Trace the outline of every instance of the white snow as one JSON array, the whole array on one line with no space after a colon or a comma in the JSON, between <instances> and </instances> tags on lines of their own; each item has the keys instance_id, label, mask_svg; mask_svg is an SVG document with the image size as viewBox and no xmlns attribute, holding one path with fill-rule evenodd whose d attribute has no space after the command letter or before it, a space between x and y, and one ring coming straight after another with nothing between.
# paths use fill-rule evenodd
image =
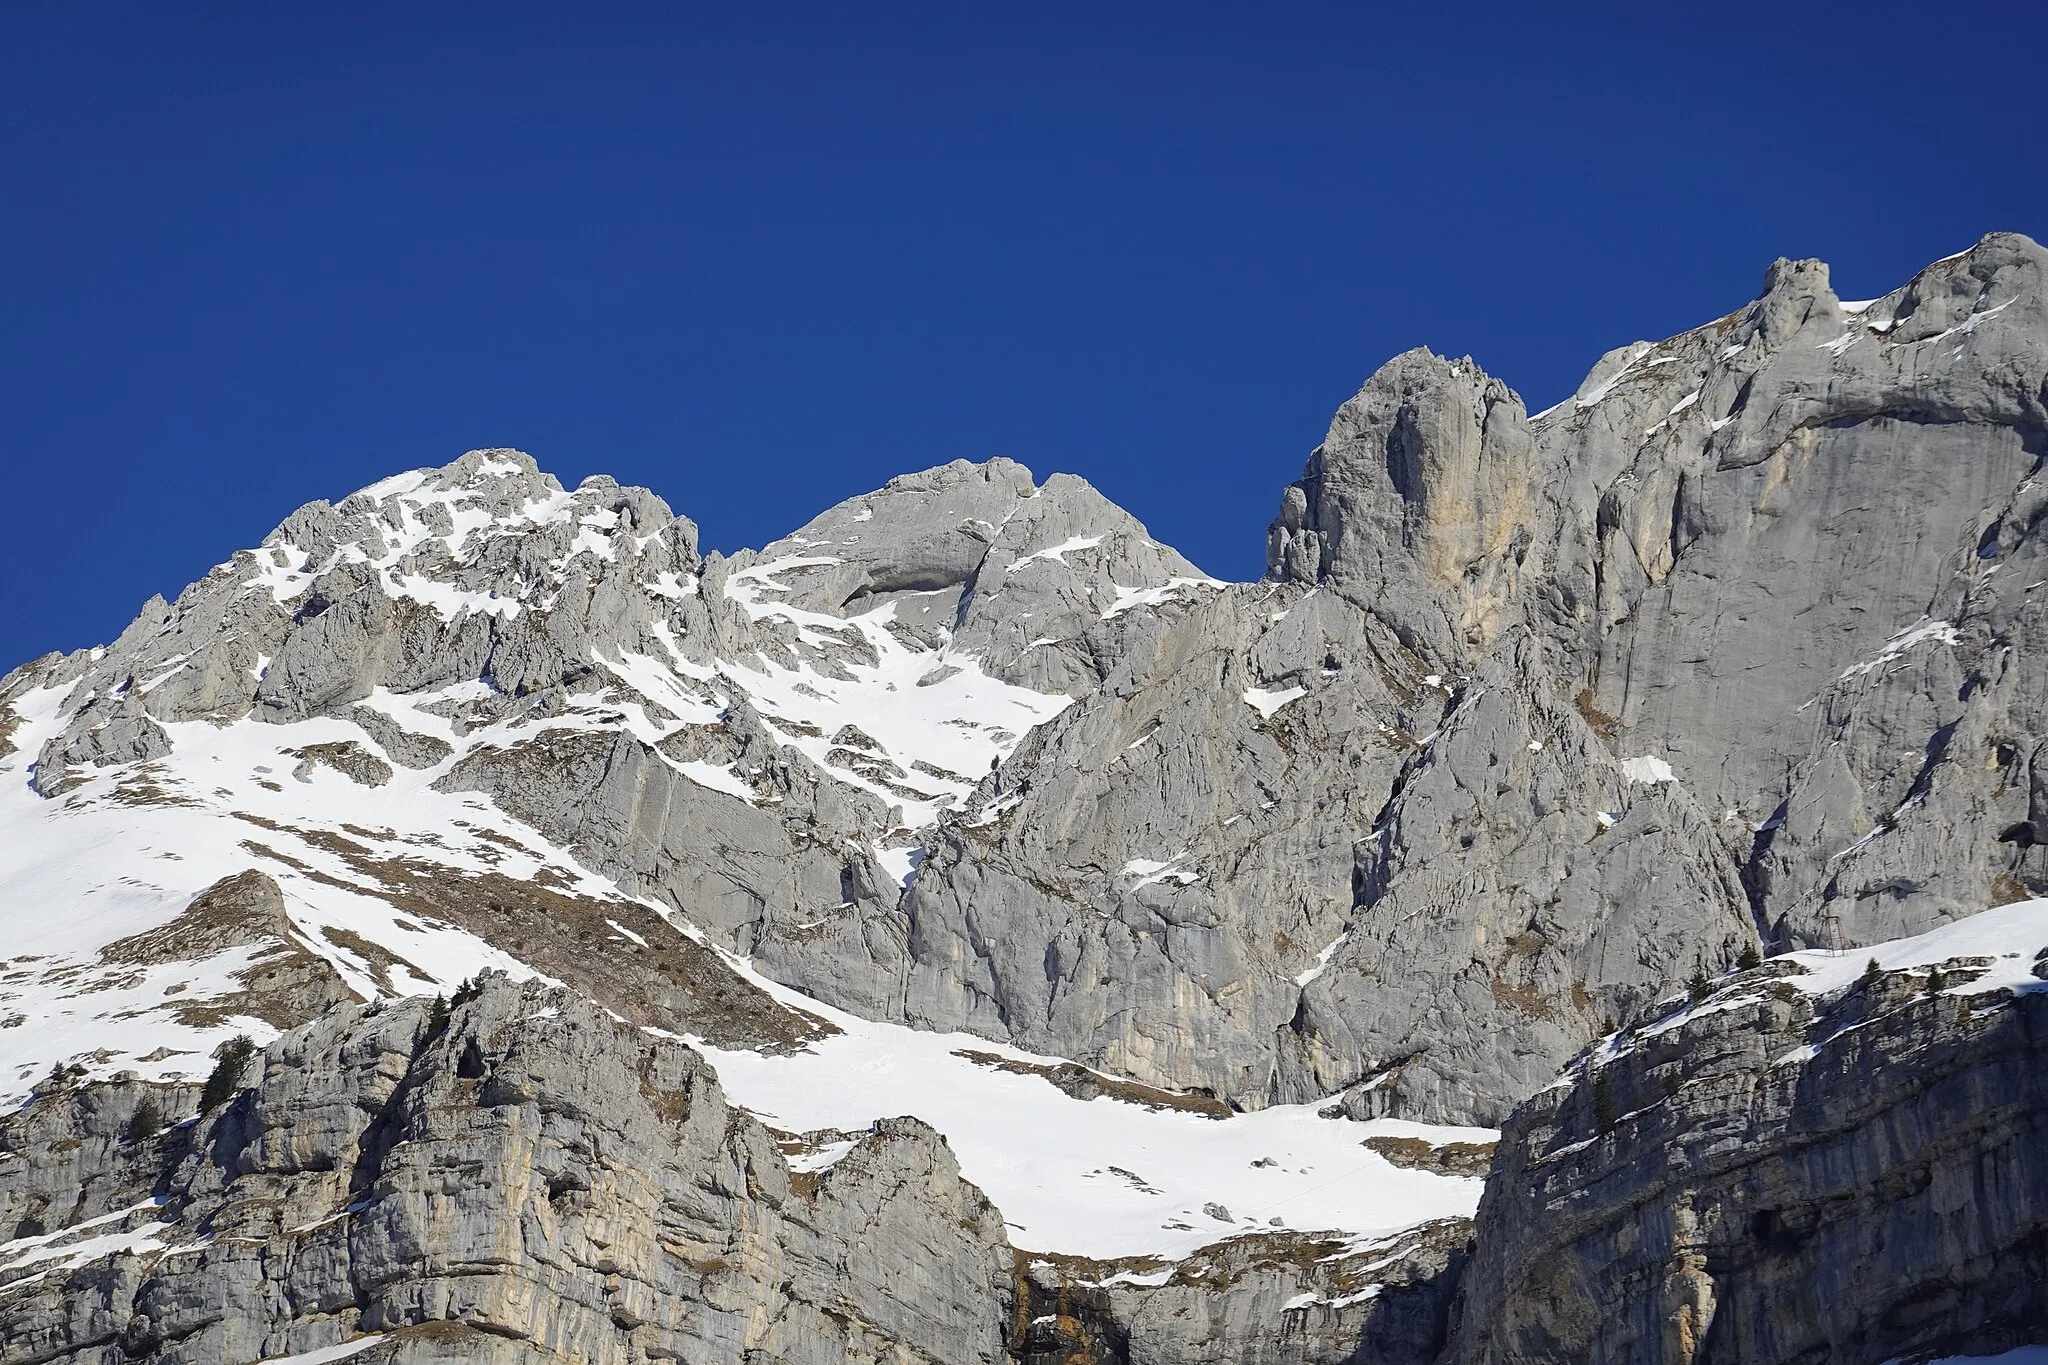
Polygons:
<instances>
[{"instance_id":1,"label":"white snow","mask_svg":"<svg viewBox=\"0 0 2048 1365\"><path fill-rule=\"evenodd\" d=\"M622 937L643 948L649 947L647 938L618 923L615 919L607 918L605 922L616 933Z\"/></svg>"},{"instance_id":2,"label":"white snow","mask_svg":"<svg viewBox=\"0 0 2048 1365\"><path fill-rule=\"evenodd\" d=\"M256 1365L328 1365L354 1357L385 1339L382 1333L357 1338L337 1345L282 1357L266 1357Z\"/></svg>"},{"instance_id":3,"label":"white snow","mask_svg":"<svg viewBox=\"0 0 2048 1365\"><path fill-rule=\"evenodd\" d=\"M1860 980L1873 960L1881 971L1896 972L1936 966L1957 958L1991 959L1988 969L1979 974L1960 973L1943 993L1975 998L2003 988L2017 995L2048 989L2048 984L2032 975L2034 959L2048 944L2048 899L2036 899L1988 909L1920 935L1846 950L1802 950L1770 959L1796 964L1802 971L1781 978L1808 995L1825 996L1848 990ZM1591 1065L1599 1066L1633 1047L1633 1038L1664 1034L1695 1018L1740 1008L1762 999L1761 987L1745 982L1688 1005L1630 1035L1610 1035L1591 1054ZM1830 1039L1792 1049L1774 1059L1773 1065L1804 1063L1819 1055ZM1570 1083L1568 1074L1557 1083Z\"/></svg>"},{"instance_id":4,"label":"white snow","mask_svg":"<svg viewBox=\"0 0 2048 1365\"><path fill-rule=\"evenodd\" d=\"M1667 417L1674 416L1697 403L1702 395L1703 390L1696 388L1682 398L1669 410Z\"/></svg>"},{"instance_id":5,"label":"white snow","mask_svg":"<svg viewBox=\"0 0 2048 1365\"><path fill-rule=\"evenodd\" d=\"M494 594L465 591L453 585L423 575L404 573L392 568L379 578L388 596L420 603L430 608L445 621L451 621L467 612L513 617L518 614L522 604L513 599L499 597Z\"/></svg>"},{"instance_id":6,"label":"white snow","mask_svg":"<svg viewBox=\"0 0 2048 1365\"><path fill-rule=\"evenodd\" d=\"M1183 591L1193 588L1223 589L1231 585L1221 579L1174 577L1165 585L1150 588L1132 587L1111 583L1117 594L1111 605L1102 613L1101 620L1109 620L1140 606L1159 605L1179 597Z\"/></svg>"},{"instance_id":7,"label":"white snow","mask_svg":"<svg viewBox=\"0 0 2048 1365\"><path fill-rule=\"evenodd\" d=\"M655 596L676 600L698 595L699 589L698 579L695 575L683 576L671 571L665 571L644 582L645 589Z\"/></svg>"},{"instance_id":8,"label":"white snow","mask_svg":"<svg viewBox=\"0 0 2048 1365\"><path fill-rule=\"evenodd\" d=\"M1105 538L1103 534L1091 536L1074 537L1050 547L1016 559L1008 566L1007 573L1014 573L1035 562L1042 561L1064 562L1067 555L1074 552L1099 546Z\"/></svg>"},{"instance_id":9,"label":"white snow","mask_svg":"<svg viewBox=\"0 0 2048 1365\"><path fill-rule=\"evenodd\" d=\"M1582 411L1594 407L1612 393L1622 380L1634 372L1639 362L1655 348L1650 343L1640 342L1633 347L1630 359L1609 378L1591 390L1570 400L1575 410Z\"/></svg>"},{"instance_id":10,"label":"white snow","mask_svg":"<svg viewBox=\"0 0 2048 1365\"><path fill-rule=\"evenodd\" d=\"M1631 783L1653 785L1675 780L1675 774L1667 760L1654 754L1620 760L1625 777Z\"/></svg>"},{"instance_id":11,"label":"white snow","mask_svg":"<svg viewBox=\"0 0 2048 1365\"><path fill-rule=\"evenodd\" d=\"M1860 328L1852 327L1831 340L1820 344L1815 348L1828 351L1833 355L1838 357L1861 340L1862 332Z\"/></svg>"},{"instance_id":12,"label":"white snow","mask_svg":"<svg viewBox=\"0 0 2048 1365\"><path fill-rule=\"evenodd\" d=\"M175 752L150 779L170 802L123 800L119 788L137 777L132 769L104 769L61 799L44 800L28 789L20 761L0 767L0 881L13 904L61 907L62 913L9 917L0 964L0 1020L20 1020L0 1031L0 1104L20 1097L59 1060L82 1058L93 1077L131 1068L149 1079L204 1076L213 1046L240 1032L266 1042L276 1031L259 1019L236 1017L206 1028L177 1021L174 1007L233 993L256 950L236 948L202 961L115 968L99 960L103 945L169 921L200 891L221 878L258 866L278 881L298 945L328 960L359 995L432 993L488 967L531 977L526 966L462 930L410 920L335 853L298 837L290 827L341 832L379 857L424 857L461 871L526 878L551 865L588 895L616 896L615 887L580 870L571 857L473 795L435 792L431 785L453 760L424 771L398 768L384 788L368 789L323 766L302 783L289 776L299 761L284 750L347 739L375 748L351 722L323 718L289 725L166 723ZM414 732L454 736L450 721L415 708L462 691L401 698L380 691L366 701ZM31 757L56 726L61 689L44 689L17 700ZM325 928L360 935L414 965L385 973L322 936ZM465 743L505 742L512 737L494 727L472 733ZM238 811L286 828L274 829L235 817Z\"/></svg>"},{"instance_id":13,"label":"white snow","mask_svg":"<svg viewBox=\"0 0 2048 1365\"><path fill-rule=\"evenodd\" d=\"M1931 337L1925 338L1918 344L1935 344L1956 336L1967 336L1975 332L1982 322L1991 318L2002 312L2017 300L2017 296L2004 303L1973 312L1961 323ZM1954 354L1961 355L1961 347Z\"/></svg>"},{"instance_id":14,"label":"white snow","mask_svg":"<svg viewBox=\"0 0 2048 1365\"><path fill-rule=\"evenodd\" d=\"M1949 621L1923 617L1919 622L1893 636L1876 658L1851 665L1841 672L1836 681L1846 681L1854 677L1880 669L1900 658L1916 646L1930 640L1951 646L1957 643L1958 637L1953 624Z\"/></svg>"},{"instance_id":15,"label":"white snow","mask_svg":"<svg viewBox=\"0 0 2048 1365\"><path fill-rule=\"evenodd\" d=\"M54 1270L67 1270L110 1255L167 1250L171 1246L161 1237L175 1225L154 1218L124 1230L111 1230L84 1237L79 1234L125 1222L140 1214L162 1207L163 1200L153 1199L50 1233L21 1237L0 1244L0 1274L42 1267L28 1276L9 1282L16 1285Z\"/></svg>"},{"instance_id":16,"label":"white snow","mask_svg":"<svg viewBox=\"0 0 2048 1365\"><path fill-rule=\"evenodd\" d=\"M749 785L734 772L732 765L716 765L700 760L690 760L675 765L686 776L700 785L735 796L751 805L760 805L760 799Z\"/></svg>"},{"instance_id":17,"label":"white snow","mask_svg":"<svg viewBox=\"0 0 2048 1365\"><path fill-rule=\"evenodd\" d=\"M1334 955L1348 939L1350 930L1348 925L1344 933L1324 947L1319 953L1315 964L1295 977L1295 985L1305 987L1318 978L1325 972Z\"/></svg>"},{"instance_id":18,"label":"white snow","mask_svg":"<svg viewBox=\"0 0 2048 1365\"><path fill-rule=\"evenodd\" d=\"M1189 885L1201 879L1201 873L1180 869L1178 864L1188 855L1184 852L1166 860L1133 858L1126 861L1119 870L1118 878L1133 877L1137 879L1124 889L1131 891L1160 882L1170 881L1180 885Z\"/></svg>"},{"instance_id":19,"label":"white snow","mask_svg":"<svg viewBox=\"0 0 2048 1365\"><path fill-rule=\"evenodd\" d=\"M875 849L876 860L892 877L898 884L907 887L914 876L916 869L922 860L923 850L919 845L881 846Z\"/></svg>"},{"instance_id":20,"label":"white snow","mask_svg":"<svg viewBox=\"0 0 2048 1365\"><path fill-rule=\"evenodd\" d=\"M838 662L839 677L809 666L791 667L765 658L746 665L717 664L721 680L750 698L781 742L802 752L840 782L869 791L886 804L902 806L904 822L913 829L934 823L943 811L962 802L994 764L1007 757L1026 733L1071 705L1071 698L1018 687L987 675L977 657L948 647L934 650L912 647L887 628L897 609L895 601L845 620L763 599L756 588L743 588L734 598L757 619L777 615L809 630L835 632L813 643L844 646L843 632L852 632L877 659L872 665L849 655ZM849 723L871 737L906 776L888 786L833 759L833 737ZM808 560L784 559L745 572L762 581ZM916 766L920 761L955 776L943 777ZM819 733L776 724L792 720Z\"/></svg>"},{"instance_id":21,"label":"white snow","mask_svg":"<svg viewBox=\"0 0 2048 1365\"><path fill-rule=\"evenodd\" d=\"M1269 719L1280 707L1307 694L1307 689L1298 685L1282 689L1274 690L1258 688L1247 688L1242 694L1242 700L1259 712L1262 719Z\"/></svg>"},{"instance_id":22,"label":"white snow","mask_svg":"<svg viewBox=\"0 0 2048 1365\"><path fill-rule=\"evenodd\" d=\"M1397 1168L1359 1144L1370 1136L1417 1136L1434 1143L1494 1141L1493 1130L1432 1127L1392 1120L1363 1123L1316 1117L1316 1105L1280 1106L1218 1120L1178 1110L1151 1110L1113 1099L1075 1100L1037 1075L1008 1074L954 1054L971 1050L1046 1067L1059 1063L966 1034L934 1034L859 1019L762 981L765 989L824 1017L844 1031L790 1056L769 1056L704 1047L730 1096L778 1128L804 1133L827 1127L859 1132L880 1117L912 1113L945 1134L966 1175L1001 1208L1016 1246L1100 1258L1154 1255L1176 1258L1277 1216L1292 1230L1384 1235L1434 1218L1472 1215L1482 1181ZM1228 1206L1237 1222L1222 1226L1202 1214L1208 1202Z\"/></svg>"},{"instance_id":23,"label":"white snow","mask_svg":"<svg viewBox=\"0 0 2048 1365\"><path fill-rule=\"evenodd\" d=\"M1958 981L1949 991L1974 996L2003 986L2019 993L2048 989L2048 983L2032 976L2033 959L2048 942L2048 899L2033 899L1991 908L1920 935L1842 951L1808 950L1784 955L1806 970L1788 980L1810 994L1821 995L1844 989L1860 979L1870 960L1876 960L1881 970L1892 971L1937 965L1956 957L1986 957L1994 960L1988 972L1969 981Z\"/></svg>"}]
</instances>

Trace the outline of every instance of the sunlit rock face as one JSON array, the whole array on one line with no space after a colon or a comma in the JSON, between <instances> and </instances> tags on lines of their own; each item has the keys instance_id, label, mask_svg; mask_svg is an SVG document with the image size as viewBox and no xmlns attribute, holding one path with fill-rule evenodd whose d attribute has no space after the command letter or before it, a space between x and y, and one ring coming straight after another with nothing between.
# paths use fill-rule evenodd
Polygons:
<instances>
[{"instance_id":1,"label":"sunlit rock face","mask_svg":"<svg viewBox=\"0 0 2048 1365\"><path fill-rule=\"evenodd\" d=\"M1111 1180L1143 1236L1126 1246L1016 1245L1091 1259L1102 1295L1065 1338L1014 1324L995 1349L1135 1351L1196 1300L1170 1267L1232 1232L1288 1242L1213 1255L1204 1276L1263 1287L1222 1314L1217 1332L1250 1341L1277 1312L1306 1361L1337 1340L1424 1343L1449 1312L1476 1187L1452 1173L1380 1222L1339 1200L1319 1228L1296 1207L1335 1132L1448 1146L1481 1141L1593 1044L1748 955L1890 943L2048 892L2039 757L2048 743L2039 462L2048 451L2048 254L2023 236L1995 234L1874 301L1838 300L1821 262L1775 262L1758 298L1695 330L1610 351L1570 399L1538 414L1470 359L1398 355L1344 403L1266 532L1267 576L1249 584L1212 580L1079 479L992 459L906 474L755 552L701 554L694 526L649 492L595 477L568 491L520 452L489 449L304 508L100 649L33 661L0 680L0 1083L12 1098L158 1087L182 1105L232 1037L267 1044L332 1012L454 992L483 971L550 983L645 1036L797 1068L837 1047L909 1058L915 1031L970 1036L923 1069L978 1096L1029 1082L1065 1105L1117 1104L1274 1135L1286 1150L1221 1164L1176 1141L1151 1173L1110 1155L1045 1178L1066 1200ZM1060 1292L1049 1260L977 1298L955 1286L962 1322ZM878 1083L800 1131L854 1133L895 1114ZM1401 1247L1402 1281L1329 1271L1372 1240ZM793 1071L762 1075L750 1104L799 1103ZM888 1328L904 1351L984 1350ZM1295 1238L1339 1234L1344 1257L1320 1262ZM1405 1179L1361 1156L1378 1199Z\"/></svg>"}]
</instances>

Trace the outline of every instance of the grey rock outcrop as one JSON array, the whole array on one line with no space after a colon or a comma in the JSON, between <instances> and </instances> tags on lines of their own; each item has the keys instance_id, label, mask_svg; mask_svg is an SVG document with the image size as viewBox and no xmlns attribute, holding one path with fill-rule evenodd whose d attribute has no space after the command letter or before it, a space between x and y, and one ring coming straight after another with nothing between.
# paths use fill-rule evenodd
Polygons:
<instances>
[{"instance_id":1,"label":"grey rock outcrop","mask_svg":"<svg viewBox=\"0 0 2048 1365\"><path fill-rule=\"evenodd\" d=\"M991 825L947 827L911 890L910 1018L986 1031L1248 1104L1370 1086L1372 1112L1494 1120L1583 1042L1695 969L1717 969L1752 942L1851 944L1906 934L2043 885L2032 820L2041 669L2032 665L2035 493L2048 339L2040 247L1996 234L1870 305L1840 305L1819 262L1776 264L1758 301L1694 333L1607 356L1572 401L1530 419L1512 393L1471 364L1415 351L1392 360L1340 412L1269 533L1269 585L1217 594L1126 649L1126 669L1047 726L1006 766ZM1143 888L1166 908L1135 916L1114 883L1131 858L1177 870ZM1307 693L1266 717L1234 704L1244 687ZM1288 833L1283 844L1255 843L1265 811ZM1283 749L1217 739L1258 728Z\"/></svg>"},{"instance_id":2,"label":"grey rock outcrop","mask_svg":"<svg viewBox=\"0 0 2048 1365\"><path fill-rule=\"evenodd\" d=\"M1366 1245L1298 1233L1246 1234L1204 1249L1163 1271L1144 1264L1110 1266L1075 1260L1032 1260L1018 1279L1010 1344L1020 1365L1241 1365L1432 1365L1446 1339L1454 1295L1469 1251L1470 1223L1454 1219Z\"/></svg>"},{"instance_id":3,"label":"grey rock outcrop","mask_svg":"<svg viewBox=\"0 0 2048 1365\"><path fill-rule=\"evenodd\" d=\"M942 1138L915 1120L884 1121L825 1174L794 1181L772 1137L725 1101L711 1072L691 1050L615 1023L568 993L493 979L458 1004L439 1035L425 1006L343 1007L266 1049L248 1087L220 1108L148 1139L122 1136L144 1087L132 1084L50 1092L0 1127L0 1215L38 1241L10 1243L0 1282L0 1355L10 1360L246 1362L378 1335L368 1361L994 1361L1001 1357L1011 1258L998 1215L960 1175ZM190 1090L162 1096L174 1108L190 1102Z\"/></svg>"},{"instance_id":4,"label":"grey rock outcrop","mask_svg":"<svg viewBox=\"0 0 2048 1365\"><path fill-rule=\"evenodd\" d=\"M1866 942L1915 932L1990 904L2001 876L2040 880L1997 836L2029 818L2027 765L2038 742L2042 672L2034 656L2035 471L2048 446L2043 394L2048 378L2048 254L2023 236L1995 235L1870 304L1841 305L1820 262L1777 263L1751 307L1654 348L1638 347L1615 376L1552 415L1543 430L1569 477L1587 483L1578 524L1552 533L1548 574L1574 610L1551 617L1562 648L1580 664L1593 708L1611 716L1630 745L1666 756L1748 865L1764 930L1788 943ZM1863 843L1858 820L1874 820L1882 836ZM1760 825L1760 849L1740 847Z\"/></svg>"},{"instance_id":5,"label":"grey rock outcrop","mask_svg":"<svg viewBox=\"0 0 2048 1365\"><path fill-rule=\"evenodd\" d=\"M1281 1058L1297 1095L1329 1094L1354 1080L1359 1058L1387 1059L1367 1090L1383 1112L1445 1114L1473 1108L1473 1097L1528 1094L1548 1081L1560 1060L1675 977L1733 960L1753 937L1743 888L1698 809L1667 783L1632 783L1574 708L1547 693L1527 648L1505 668L1486 660L1462 690L1439 739L1415 751L1361 866L1360 907L1347 937L1305 991Z\"/></svg>"},{"instance_id":6,"label":"grey rock outcrop","mask_svg":"<svg viewBox=\"0 0 2048 1365\"><path fill-rule=\"evenodd\" d=\"M1346 589L1387 617L1409 643L1438 658L1456 657L1460 640L1484 646L1500 632L1503 611L1516 595L1515 573L1539 518L1535 445L1518 395L1467 360L1449 362L1421 348L1389 360L1337 414L1301 480L1287 489L1268 537L1268 577Z\"/></svg>"},{"instance_id":7,"label":"grey rock outcrop","mask_svg":"<svg viewBox=\"0 0 2048 1365\"><path fill-rule=\"evenodd\" d=\"M1940 1355L1987 1355L2048 1337L2048 1094L2043 1083L2048 993L1971 989L1985 962L1964 958L1933 980L1925 970L1879 973L1833 994L1815 996L1790 983L1778 962L1734 976L1698 1002L1624 1032L1518 1110L1506 1127L1476 1225L1476 1254L1464 1278L1450 1363L1710 1365L1820 1361L1859 1365Z\"/></svg>"}]
</instances>

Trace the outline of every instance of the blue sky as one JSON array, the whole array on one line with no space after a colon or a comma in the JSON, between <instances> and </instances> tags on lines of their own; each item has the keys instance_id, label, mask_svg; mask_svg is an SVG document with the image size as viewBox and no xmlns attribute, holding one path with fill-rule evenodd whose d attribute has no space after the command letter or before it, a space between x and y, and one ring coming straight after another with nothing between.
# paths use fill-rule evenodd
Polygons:
<instances>
[{"instance_id":1,"label":"blue sky","mask_svg":"<svg viewBox=\"0 0 2048 1365\"><path fill-rule=\"evenodd\" d=\"M1265 523L1334 409L1384 358L1416 344L1474 357L1540 408L1565 395L1604 349L1704 322L1750 299L1773 256L1822 256L1845 295L1874 296L1993 228L2048 234L2048 109L2039 96L2048 22L2033 6L1457 6L1067 4L911 6L8 6L0 10L0 439L10 514L0 549L0 665L112 638L151 591L169 594L306 502L483 445L519 445L570 484L593 471L652 486L720 548L761 543L899 471L994 454L1083 475L1214 574L1256 576Z\"/></svg>"}]
</instances>

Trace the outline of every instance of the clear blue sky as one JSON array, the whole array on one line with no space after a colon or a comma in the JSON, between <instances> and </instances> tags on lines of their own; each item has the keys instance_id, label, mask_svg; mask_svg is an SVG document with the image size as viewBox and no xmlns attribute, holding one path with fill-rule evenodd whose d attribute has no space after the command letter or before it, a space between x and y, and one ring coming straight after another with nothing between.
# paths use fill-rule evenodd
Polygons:
<instances>
[{"instance_id":1,"label":"clear blue sky","mask_svg":"<svg viewBox=\"0 0 2048 1365\"><path fill-rule=\"evenodd\" d=\"M0 11L0 455L9 513L0 543L0 665L111 638L151 591L172 592L306 502L484 445L519 445L570 484L594 471L654 487L718 548L764 543L832 502L933 462L1000 455L1085 476L1214 574L1255 577L1265 523L1334 409L1385 357L1416 344L1474 357L1540 408L1568 392L1603 349L1695 325L1748 300L1775 255L1828 258L1845 295L1874 296L1993 228L2048 235L2043 10L2031 5L1065 5L1023 5L7 5Z\"/></svg>"}]
</instances>

